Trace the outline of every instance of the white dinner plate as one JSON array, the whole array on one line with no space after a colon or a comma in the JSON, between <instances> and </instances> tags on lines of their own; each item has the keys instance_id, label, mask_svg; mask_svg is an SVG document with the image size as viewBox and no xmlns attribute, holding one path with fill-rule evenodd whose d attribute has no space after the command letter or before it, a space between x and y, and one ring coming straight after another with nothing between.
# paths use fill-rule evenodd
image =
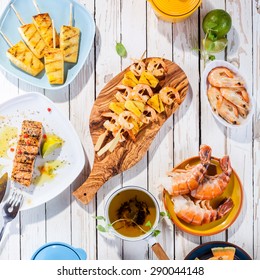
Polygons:
<instances>
[{"instance_id":1,"label":"white dinner plate","mask_svg":"<svg viewBox=\"0 0 260 280\"><path fill-rule=\"evenodd\" d=\"M34 169L33 178L33 184L29 187L24 187L10 180L10 188L19 188L24 194L25 198L21 210L32 208L42 204L54 198L67 188L76 178L84 167L85 161L85 155L79 138L71 123L56 106L53 102L43 95L38 93L29 93L14 98L0 105L0 142L4 140L5 135L10 136L10 127L14 132L14 136L12 140L8 141L6 156L1 155L0 160L0 176L7 171L10 177L11 175L16 146L21 126L23 120L33 120L42 122L44 134L54 134L60 137L64 140L63 146L55 151L44 159L39 155L37 156ZM39 170L42 167L53 163L60 166L53 172L53 178L47 177L42 177Z\"/></svg>"},{"instance_id":2,"label":"white dinner plate","mask_svg":"<svg viewBox=\"0 0 260 280\"><path fill-rule=\"evenodd\" d=\"M95 24L92 16L87 9L76 1L72 0L36 0L41 13L48 13L54 21L55 28L59 34L61 25L69 25L70 11L70 3L73 3L73 16L74 22L73 26L77 27L81 30L78 63L65 63L65 67L64 71L65 77L63 85L50 85L44 70L38 75L34 77L19 69L12 64L6 56L6 52L9 47L4 39L0 34L0 67L16 77L28 83L41 88L54 90L62 88L70 84L77 75L83 66L89 54L93 43L95 32ZM13 3L16 9L25 23L32 23L32 16L37 14L37 11L33 3L33 0L12 0L7 6L0 17L0 29L8 38L12 44L16 44L18 41L22 40L17 28L21 25L16 15L10 6Z\"/></svg>"},{"instance_id":3,"label":"white dinner plate","mask_svg":"<svg viewBox=\"0 0 260 280\"><path fill-rule=\"evenodd\" d=\"M252 117L254 113L254 99L251 92L250 91L249 83L247 82L247 78L243 76L237 67L236 67L232 64L226 61L220 60L215 60L208 63L203 72L201 81L202 85L202 91L205 98L207 102L209 108L216 120L223 125L230 128L238 128L246 126L246 125L252 121ZM241 124L237 125L234 125L229 123L213 111L213 110L209 102L207 95L207 91L209 86L208 79L207 80L208 75L212 69L216 68L217 67L226 67L239 76L242 77L245 82L245 87L249 95L249 105L250 103L249 113L245 119L244 120L241 116L240 119Z\"/></svg>"}]
</instances>

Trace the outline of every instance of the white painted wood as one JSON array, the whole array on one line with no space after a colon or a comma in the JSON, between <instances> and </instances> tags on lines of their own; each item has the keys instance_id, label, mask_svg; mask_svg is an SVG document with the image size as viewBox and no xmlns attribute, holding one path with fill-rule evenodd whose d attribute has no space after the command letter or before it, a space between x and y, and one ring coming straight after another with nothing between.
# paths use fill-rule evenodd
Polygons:
<instances>
[{"instance_id":1,"label":"white painted wood","mask_svg":"<svg viewBox=\"0 0 260 280\"><path fill-rule=\"evenodd\" d=\"M139 59L142 55L146 48L146 1L127 1L121 0L121 38L122 42L125 46L128 52L128 57L122 60L122 69L128 67L133 61L133 59ZM147 181L147 156L144 156L142 160L130 169L123 173L123 186L135 185L143 187L147 189L148 186ZM146 241L142 241L135 243L124 241L123 244L123 259L148 259L148 246ZM133 19L138 18L138 21ZM130 37L129 34L133 34Z\"/></svg>"},{"instance_id":2,"label":"white painted wood","mask_svg":"<svg viewBox=\"0 0 260 280\"><path fill-rule=\"evenodd\" d=\"M148 170L149 180L149 191L154 194L160 205L161 211L165 212L166 211L162 202L162 189L160 186L160 182L159 178L165 177L167 172L173 167L173 118L170 118L164 125L158 133L149 150L148 158L149 162ZM161 20L155 15L149 3L147 5L147 56L152 57L163 57L169 60L173 60L172 57L173 44L172 39L172 24ZM157 239L171 260L174 256L173 249L174 242L173 235L173 226L169 219L163 219L158 228L161 232ZM149 253L151 255L150 259L157 259L150 249ZM160 163L160 168L158 168L158 163Z\"/></svg>"},{"instance_id":3,"label":"white painted wood","mask_svg":"<svg viewBox=\"0 0 260 280\"><path fill-rule=\"evenodd\" d=\"M259 236L260 228L260 157L259 153L260 147L260 102L259 98L260 90L260 82L258 78L256 78L260 76L260 31L260 16L256 9L254 5L252 6L253 16L253 63L253 94L256 101L256 107L254 119L254 124L253 147L253 176L254 200L254 221L253 219L254 227L254 236L253 240L254 248L254 259L260 259L260 240Z\"/></svg>"},{"instance_id":4,"label":"white painted wood","mask_svg":"<svg viewBox=\"0 0 260 280\"><path fill-rule=\"evenodd\" d=\"M212 149L212 155L220 158L226 154L226 128L218 123L212 114L208 107L208 101L206 96L206 92L202 92L202 84L200 88L201 90L200 98L201 110L201 143L204 143L210 145ZM225 10L225 0L214 2L215 3L203 1L203 2L200 14L201 25L200 27L201 41L205 35L202 26L203 19L207 13L213 9L221 9ZM224 231L220 233L212 236L202 237L202 243L206 242L215 241L225 241L226 232ZM225 51L215 54L216 59L220 59L225 60ZM204 62L201 57L201 64L200 75L202 76L204 68Z\"/></svg>"},{"instance_id":5,"label":"white painted wood","mask_svg":"<svg viewBox=\"0 0 260 280\"><path fill-rule=\"evenodd\" d=\"M115 47L116 42L120 41L121 17L121 5L120 1L112 0L106 1L96 1L96 23L97 27L96 40L96 94L97 96L107 82L111 80L114 76L121 71L121 60L116 52ZM110 239L100 235L98 231L97 236L98 254L97 259L122 259L122 242L118 239ZM120 175L113 178L102 187L97 194L97 215L100 215L104 216L105 203L109 194L115 190L115 188L121 186L121 175Z\"/></svg>"},{"instance_id":6,"label":"white painted wood","mask_svg":"<svg viewBox=\"0 0 260 280\"><path fill-rule=\"evenodd\" d=\"M199 109L199 71L198 60L199 62L198 54L192 51L194 47L194 43L198 37L198 12L196 12L184 22L180 22L173 26L173 57L175 62L180 65L188 77L190 84L189 92L185 101L175 116L174 121L174 166L187 158L198 154L199 144L199 117L198 113ZM176 259L184 259L186 253L199 244L199 237L188 234L183 232L177 228L175 230L175 249L174 253Z\"/></svg>"},{"instance_id":7,"label":"white painted wood","mask_svg":"<svg viewBox=\"0 0 260 280\"><path fill-rule=\"evenodd\" d=\"M19 260L21 256L19 250L16 249L20 247L20 237L19 233L20 229L19 227L21 216L22 215L18 215L11 225L8 225L4 236L2 241L0 245L0 259L4 259ZM1 70L0 74L1 94L1 102L7 101L11 98L18 96L18 80L11 75L6 73L5 71ZM0 10L2 13L8 3L8 0L4 0L0 2Z\"/></svg>"},{"instance_id":8,"label":"white painted wood","mask_svg":"<svg viewBox=\"0 0 260 280\"><path fill-rule=\"evenodd\" d=\"M201 142L212 146L214 156L221 156L226 153L230 155L233 167L239 175L244 187L245 201L240 215L233 225L226 231L216 235L202 238L187 234L178 229L168 220L163 221L159 228L162 232L157 238L171 259L182 259L196 246L207 241L224 240L231 242L243 248L255 259L260 259L260 244L259 240L260 222L259 197L260 179L260 120L259 75L260 16L255 9L254 1L239 0L231 1L203 1L200 11L193 14L188 20L175 24L164 22L156 17L149 3L145 1L101 0L79 0L94 16L96 24L96 36L94 44L85 65L71 85L60 91L45 91L27 84L0 70L0 103L33 90L46 95L60 108L71 121L81 140L86 156L86 165L74 183L65 190L62 194L45 204L30 210L20 213L7 229L6 234L0 246L0 260L29 259L35 250L48 241L63 241L86 250L89 259L157 259L144 241L133 243L125 242L97 231L95 216L104 214L105 203L109 195L118 188L131 184L140 185L148 189L158 200L162 209L161 193L157 186L160 178L170 169L184 159L197 154ZM151 146L148 154L135 167L112 179L102 187L92 202L85 206L81 205L70 193L86 180L93 164L94 152L89 130L89 116L95 98L108 81L131 63L131 58L139 58L147 49L147 56L162 56L168 59L172 59L183 68L190 81L190 94L174 117L166 122ZM232 130L224 128L216 122L208 108L199 83L204 66L197 53L191 50L199 44L198 39L204 36L200 25L205 14L213 8L226 9L232 16L233 26L228 36L229 44L225 54L221 53L216 56L220 59L225 59L239 66L242 73L247 79L256 101L256 110L253 123L241 130ZM128 52L127 58L121 59L115 51L115 43L121 40ZM0 11L4 9L9 0L1 0Z\"/></svg>"},{"instance_id":9,"label":"white painted wood","mask_svg":"<svg viewBox=\"0 0 260 280\"><path fill-rule=\"evenodd\" d=\"M241 213L235 223L228 231L228 241L235 243L239 243L249 254L253 256L253 242L248 242L248 239L253 237L253 220L253 194L252 189L253 181L252 166L253 162L252 157L252 125L250 124L244 128L238 129L228 129L227 140L228 153L232 160L233 167L238 173L241 178L244 189L244 203ZM252 91L252 32L248 32L248 30L252 30L252 23L251 16L252 6L246 1L232 1L232 4L227 1L227 11L229 11L233 20L233 27L232 32L228 34L228 38L230 41L227 58L229 62L237 63L242 75L248 80L248 90Z\"/></svg>"},{"instance_id":10,"label":"white painted wood","mask_svg":"<svg viewBox=\"0 0 260 280\"><path fill-rule=\"evenodd\" d=\"M71 190L74 190L84 182L90 171L94 156L92 143L89 131L89 119L90 113L95 97L95 67L94 62L95 55L94 46L93 46L86 62L79 74L70 86L70 119L78 134L83 145L86 157L86 164L80 175L71 187ZM85 249L87 253L88 259L96 259L96 246L92 246L96 243L96 220L92 217L96 216L96 205L95 200L86 206L79 204L73 196L72 200L71 219L71 238L73 246ZM91 13L94 18L95 6L95 1L91 1L83 0L85 1L80 1Z\"/></svg>"}]
</instances>

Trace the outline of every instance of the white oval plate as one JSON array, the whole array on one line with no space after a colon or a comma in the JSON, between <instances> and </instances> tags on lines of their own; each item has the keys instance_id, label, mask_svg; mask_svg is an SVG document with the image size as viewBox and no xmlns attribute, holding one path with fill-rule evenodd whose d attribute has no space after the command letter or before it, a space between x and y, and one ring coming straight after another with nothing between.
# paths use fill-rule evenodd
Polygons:
<instances>
[{"instance_id":1,"label":"white oval plate","mask_svg":"<svg viewBox=\"0 0 260 280\"><path fill-rule=\"evenodd\" d=\"M7 72L24 81L37 87L52 90L57 90L69 85L77 75L83 66L89 54L93 43L95 32L95 24L92 16L85 7L74 0L37 0L38 5L41 13L48 12L53 20L58 33L60 33L60 29L61 25L69 25L70 7L70 3L73 3L73 16L74 22L73 26L77 27L81 30L79 51L78 62L74 64L72 63L65 63L64 68L65 82L61 85L50 85L44 70L38 75L34 77L19 69L12 64L6 56L6 52L9 47L2 36L0 34L0 67L4 69ZM29 23L32 22L32 16L37 14L37 11L33 4L33 0L11 0L0 17L0 30L8 37L12 44L16 44L18 41L22 40L17 28L21 25L10 5L13 3L16 9L25 23Z\"/></svg>"},{"instance_id":2,"label":"white oval plate","mask_svg":"<svg viewBox=\"0 0 260 280\"><path fill-rule=\"evenodd\" d=\"M252 116L254 112L254 100L250 91L249 90L247 80L240 72L239 69L230 63L226 61L220 60L215 60L213 61L208 63L205 68L203 72L201 81L202 85L202 91L207 103L209 108L213 115L216 119L219 122L223 125L227 127L234 128L244 127L246 125L252 120ZM245 86L249 95L250 103L250 108L248 116L244 119L240 116L241 124L239 125L235 125L231 124L226 121L221 117L214 112L208 100L207 94L207 90L209 85L207 78L210 71L217 67L225 67L229 69L235 73L243 78L245 82Z\"/></svg>"},{"instance_id":3,"label":"white oval plate","mask_svg":"<svg viewBox=\"0 0 260 280\"><path fill-rule=\"evenodd\" d=\"M59 110L53 102L43 95L38 93L29 93L14 98L0 105L0 133L5 126L13 127L17 128L18 135L20 131L22 122L24 119L39 121L43 123L44 133L54 133L63 139L64 143L61 149L58 149L53 153L44 159L40 155L37 156L34 168L33 179L37 178L40 174L38 167L49 161L56 160L64 162L64 164L54 172L56 174L54 178L49 181L44 182L44 184L38 183L34 183L28 188L21 185L10 180L10 188L19 188L23 193L25 198L21 210L32 208L42 204L54 198L67 188L77 177L85 165L85 155L81 143L77 134L72 125L65 115ZM0 176L6 171L11 176L14 154L15 149L18 137L17 136L11 144L6 157L0 157L0 164L2 167L0 170ZM51 109L50 113L48 108Z\"/></svg>"}]
</instances>

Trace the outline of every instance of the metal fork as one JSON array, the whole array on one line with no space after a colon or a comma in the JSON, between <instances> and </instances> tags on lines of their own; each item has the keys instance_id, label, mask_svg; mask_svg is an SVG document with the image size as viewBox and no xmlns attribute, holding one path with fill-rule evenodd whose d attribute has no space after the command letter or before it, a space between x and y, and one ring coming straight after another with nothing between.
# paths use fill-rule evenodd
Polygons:
<instances>
[{"instance_id":1,"label":"metal fork","mask_svg":"<svg viewBox=\"0 0 260 280\"><path fill-rule=\"evenodd\" d=\"M7 224L13 220L16 216L19 210L23 200L23 195L20 193L16 193L18 192L14 191L9 199L4 205L2 210L4 222L4 224L1 230L0 235L0 243L2 238Z\"/></svg>"}]
</instances>

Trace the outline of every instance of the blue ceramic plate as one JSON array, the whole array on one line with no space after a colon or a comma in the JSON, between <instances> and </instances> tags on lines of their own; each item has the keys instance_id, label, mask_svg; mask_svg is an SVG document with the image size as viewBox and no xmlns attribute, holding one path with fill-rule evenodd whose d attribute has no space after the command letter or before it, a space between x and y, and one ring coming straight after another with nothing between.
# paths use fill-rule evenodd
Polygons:
<instances>
[{"instance_id":1,"label":"blue ceramic plate","mask_svg":"<svg viewBox=\"0 0 260 280\"><path fill-rule=\"evenodd\" d=\"M237 246L228 242L216 241L214 242L208 242L201 245L193 249L185 258L185 260L194 260L197 258L199 258L201 260L206 260L213 256L211 250L211 248L220 247L235 247L236 249L234 260L251 260L251 258L244 250Z\"/></svg>"},{"instance_id":2,"label":"blue ceramic plate","mask_svg":"<svg viewBox=\"0 0 260 280\"><path fill-rule=\"evenodd\" d=\"M94 21L91 15L84 7L73 0L37 0L39 8L42 13L48 12L54 21L55 27L58 33L60 29L61 25L68 25L70 16L70 3L73 3L74 11L74 26L80 28L81 33L78 62L75 64L69 63L65 63L65 81L63 85L50 85L47 78L45 71L42 71L36 78L26 73L12 65L6 55L6 51L9 47L4 38L0 35L0 66L6 71L20 79L35 86L46 89L59 89L70 84L82 68L87 58L92 46L95 33L95 26ZM33 3L33 0L12 0L7 6L0 18L0 27L3 33L8 37L12 44L16 44L21 38L17 28L21 25L10 5L13 3L16 9L19 13L25 23L29 23L32 22L32 16L38 13Z\"/></svg>"}]
</instances>

